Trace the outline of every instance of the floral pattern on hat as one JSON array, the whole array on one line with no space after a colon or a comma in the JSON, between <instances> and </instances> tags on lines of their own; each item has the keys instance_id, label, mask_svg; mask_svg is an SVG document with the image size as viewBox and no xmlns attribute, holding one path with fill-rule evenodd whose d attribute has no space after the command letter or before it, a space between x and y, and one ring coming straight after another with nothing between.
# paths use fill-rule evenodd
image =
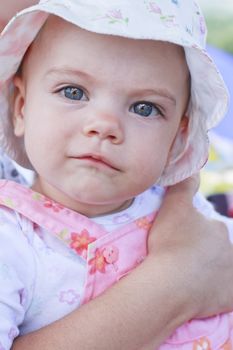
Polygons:
<instances>
[{"instance_id":1,"label":"floral pattern on hat","mask_svg":"<svg viewBox=\"0 0 233 350\"><path fill-rule=\"evenodd\" d=\"M173 156L167 166L159 181L159 185L171 185L188 177L200 170L208 157L208 143L207 132L223 118L227 109L228 101L228 93L221 76L205 50L206 30L204 18L196 1L192 0L133 0L110 1L99 0L98 4L92 0L42 0L36 5L17 14L7 26L0 37L0 102L1 106L0 117L0 146L15 160L21 165L30 168L31 166L23 147L22 140L16 138L13 133L10 102L13 91L12 84L12 79L18 68L26 51L50 14L56 15L84 29L101 34L114 35L137 39L146 39L167 41L184 47L188 67L190 72L191 84L191 91L189 107L187 112L189 123L185 140L176 138L172 152Z\"/></svg>"}]
</instances>

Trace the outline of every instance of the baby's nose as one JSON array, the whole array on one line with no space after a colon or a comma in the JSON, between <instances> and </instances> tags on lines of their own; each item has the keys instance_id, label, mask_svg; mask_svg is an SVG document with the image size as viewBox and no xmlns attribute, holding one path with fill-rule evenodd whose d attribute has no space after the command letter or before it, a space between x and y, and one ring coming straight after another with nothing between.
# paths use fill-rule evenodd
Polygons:
<instances>
[{"instance_id":1,"label":"baby's nose","mask_svg":"<svg viewBox=\"0 0 233 350\"><path fill-rule=\"evenodd\" d=\"M97 137L102 140L106 140L107 139L111 142L115 144L120 144L123 140L124 135L123 131L123 127L120 120L116 116L106 115L97 116L97 115L93 118L90 119L88 123L84 126L83 131L85 136L92 137Z\"/></svg>"}]
</instances>

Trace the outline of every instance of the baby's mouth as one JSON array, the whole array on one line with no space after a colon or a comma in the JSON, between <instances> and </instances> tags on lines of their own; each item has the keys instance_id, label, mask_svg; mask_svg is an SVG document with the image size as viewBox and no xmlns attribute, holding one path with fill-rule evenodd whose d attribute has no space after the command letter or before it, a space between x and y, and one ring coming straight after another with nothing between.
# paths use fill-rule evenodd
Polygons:
<instances>
[{"instance_id":1,"label":"baby's mouth","mask_svg":"<svg viewBox=\"0 0 233 350\"><path fill-rule=\"evenodd\" d=\"M89 164L94 164L98 166L103 166L107 167L116 171L119 171L119 167L118 169L111 161L104 157L100 155L94 154L86 154L73 158L86 161L91 163Z\"/></svg>"}]
</instances>

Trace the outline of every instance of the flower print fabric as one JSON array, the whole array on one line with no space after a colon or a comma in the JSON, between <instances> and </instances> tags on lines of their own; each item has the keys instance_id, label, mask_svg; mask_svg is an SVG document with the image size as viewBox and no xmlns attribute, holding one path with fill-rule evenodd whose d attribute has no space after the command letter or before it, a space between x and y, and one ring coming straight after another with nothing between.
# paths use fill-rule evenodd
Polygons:
<instances>
[{"instance_id":1,"label":"flower print fabric","mask_svg":"<svg viewBox=\"0 0 233 350\"><path fill-rule=\"evenodd\" d=\"M0 181L1 210L0 215L0 247L4 246L4 250L0 250L0 285L4 287L0 289L0 349L9 350L14 339L18 334L23 335L43 327L68 314L85 302L98 295L128 273L144 259L146 252L146 239L152 216L148 215L133 217L130 208L121 213L99 218L97 223L65 208L55 211L56 203L45 207L46 198L20 185L7 181ZM227 314L202 321L193 321L181 327L161 346L160 350L203 350L216 349L231 350L232 328L233 321L232 314ZM141 195L134 205L138 204L142 212L149 214L149 209L154 211L153 217L160 205L163 192L158 188L152 188ZM222 217L214 212L212 206L205 201L201 196L197 195L195 201L195 206L207 216L220 219L228 225L230 238L233 243L233 224L231 220ZM109 229L110 225L113 230L108 232L104 226L105 220ZM108 221L116 222L116 231ZM122 219L128 221L122 226ZM120 217L120 226L117 225Z\"/></svg>"},{"instance_id":2,"label":"flower print fabric","mask_svg":"<svg viewBox=\"0 0 233 350\"><path fill-rule=\"evenodd\" d=\"M58 246L57 242L54 243L55 249L52 245L51 235L33 223L17 214L15 211L2 207L0 215L0 246L5 248L0 250L0 341L1 345L4 350L9 350L15 337L21 334L25 334L51 323L69 313L79 306L85 278L85 273L84 262L64 247ZM49 239L46 242L46 236L50 235Z\"/></svg>"},{"instance_id":3,"label":"flower print fabric","mask_svg":"<svg viewBox=\"0 0 233 350\"><path fill-rule=\"evenodd\" d=\"M32 289L35 277L35 265L27 237L23 235L16 219L16 215L9 210L3 208L0 213L0 287L0 340L1 348L6 350L10 348L13 340L19 333L18 327L23 321L28 307L32 297Z\"/></svg>"},{"instance_id":4,"label":"flower print fabric","mask_svg":"<svg viewBox=\"0 0 233 350\"><path fill-rule=\"evenodd\" d=\"M81 233L72 232L71 235L71 239L70 248L73 249L79 254L85 257L86 257L86 253L88 248L88 245L96 240L96 238L95 237L91 237L87 229L83 229L81 232Z\"/></svg>"},{"instance_id":5,"label":"flower print fabric","mask_svg":"<svg viewBox=\"0 0 233 350\"><path fill-rule=\"evenodd\" d=\"M19 13L7 26L0 37L0 102L1 106L0 115L0 144L9 155L20 164L30 169L32 166L20 141L12 132L10 97L13 92L12 85L13 76L16 72L25 53L50 14L56 15L82 28L96 33L119 36L136 39L143 39L167 41L184 47L187 64L190 72L191 85L190 98L187 114L189 122L185 135L177 135L174 141L170 159L159 181L162 186L172 185L190 176L200 170L206 162L209 144L207 136L208 130L216 125L226 113L228 101L228 94L224 83L213 62L205 50L206 28L204 18L196 1L192 0L135 0L132 7L132 0L118 1L112 1L98 0L98 6L94 0L43 0L34 6Z\"/></svg>"},{"instance_id":6,"label":"flower print fabric","mask_svg":"<svg viewBox=\"0 0 233 350\"><path fill-rule=\"evenodd\" d=\"M0 317L0 342L2 349L9 350L15 337L37 330L61 318L79 307L84 298L87 262L87 251L88 245L93 245L97 237L106 232L101 224L95 223L84 217L63 207L39 194L32 191L28 188L9 181L1 181L0 182L0 246L5 248L0 250L0 286ZM90 261L94 276L96 272L102 273L109 272L118 256L117 250L110 248L101 251L102 261L105 268L101 269L101 263L96 263L98 254L89 255L89 261L93 259L93 265ZM125 223L133 220L131 212L129 216L123 215ZM158 207L158 197L153 195L155 202L154 206ZM117 226L112 217L111 229ZM134 208L136 208L137 199L134 204ZM151 210L151 206L145 210ZM119 226L122 227L122 219ZM117 213L118 218L121 213Z\"/></svg>"}]
</instances>

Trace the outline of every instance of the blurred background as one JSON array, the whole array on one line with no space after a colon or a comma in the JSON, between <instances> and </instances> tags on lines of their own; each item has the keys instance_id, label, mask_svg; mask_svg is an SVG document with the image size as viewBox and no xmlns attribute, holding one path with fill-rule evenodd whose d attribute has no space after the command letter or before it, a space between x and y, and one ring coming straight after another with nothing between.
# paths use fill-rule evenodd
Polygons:
<instances>
[{"instance_id":1,"label":"blurred background","mask_svg":"<svg viewBox=\"0 0 233 350\"><path fill-rule=\"evenodd\" d=\"M213 133L210 133L210 154L209 159L201 174L201 190L209 199L221 213L233 217L233 100L232 102L233 94L233 0L199 0L207 22L208 32L208 51L218 67L222 75L229 90L231 96L228 113L219 126L217 126Z\"/></svg>"},{"instance_id":2,"label":"blurred background","mask_svg":"<svg viewBox=\"0 0 233 350\"><path fill-rule=\"evenodd\" d=\"M233 54L233 0L199 0L201 6L205 15L207 22L209 34L208 32L208 42L213 45L223 49L232 53Z\"/></svg>"}]
</instances>

